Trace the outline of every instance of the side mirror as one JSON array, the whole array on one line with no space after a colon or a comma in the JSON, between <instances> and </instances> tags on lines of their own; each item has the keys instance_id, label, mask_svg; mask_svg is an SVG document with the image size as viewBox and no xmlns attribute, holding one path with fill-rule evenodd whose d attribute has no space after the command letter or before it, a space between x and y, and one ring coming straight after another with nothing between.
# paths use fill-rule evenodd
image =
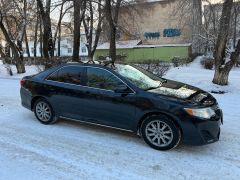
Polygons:
<instances>
[{"instance_id":1,"label":"side mirror","mask_svg":"<svg viewBox=\"0 0 240 180\"><path fill-rule=\"evenodd\" d=\"M114 92L117 93L129 93L129 89L128 86L127 86L124 84L120 85L119 85L115 88Z\"/></svg>"}]
</instances>

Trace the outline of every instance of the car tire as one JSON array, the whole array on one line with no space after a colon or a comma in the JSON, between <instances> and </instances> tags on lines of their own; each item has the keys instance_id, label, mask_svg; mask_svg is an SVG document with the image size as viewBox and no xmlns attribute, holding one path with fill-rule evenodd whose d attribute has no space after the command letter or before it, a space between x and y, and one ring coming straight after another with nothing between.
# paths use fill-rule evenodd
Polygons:
<instances>
[{"instance_id":1,"label":"car tire","mask_svg":"<svg viewBox=\"0 0 240 180\"><path fill-rule=\"evenodd\" d=\"M55 114L51 105L47 100L43 98L39 98L34 104L33 111L34 109L34 113L36 117L41 123L46 125L55 123L57 121L57 117L55 117Z\"/></svg>"},{"instance_id":2,"label":"car tire","mask_svg":"<svg viewBox=\"0 0 240 180\"><path fill-rule=\"evenodd\" d=\"M172 119L165 115L153 115L155 116L150 116L145 119L142 124L141 129L140 128L142 137L147 144L154 149L164 151L172 149L176 147L177 147L180 142L181 138L181 133L180 129L176 126Z\"/></svg>"}]
</instances>

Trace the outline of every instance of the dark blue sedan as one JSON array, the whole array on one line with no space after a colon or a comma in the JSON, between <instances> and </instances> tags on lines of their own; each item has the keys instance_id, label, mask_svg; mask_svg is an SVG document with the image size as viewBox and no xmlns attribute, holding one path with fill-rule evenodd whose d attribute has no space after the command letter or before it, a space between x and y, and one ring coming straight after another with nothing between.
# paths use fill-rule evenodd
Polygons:
<instances>
[{"instance_id":1,"label":"dark blue sedan","mask_svg":"<svg viewBox=\"0 0 240 180\"><path fill-rule=\"evenodd\" d=\"M148 145L157 150L168 150L177 146L181 141L188 144L197 145L201 145L215 142L219 140L220 132L220 126L222 122L222 112L213 96L206 92L198 88L178 82L161 78L137 66L124 64L120 64L110 67L100 65L80 64L76 63L62 65L52 68L33 76L26 76L21 81L21 98L23 106L33 111L40 122L44 124L51 124L55 122L60 118L79 121L133 132L141 136Z\"/></svg>"}]
</instances>

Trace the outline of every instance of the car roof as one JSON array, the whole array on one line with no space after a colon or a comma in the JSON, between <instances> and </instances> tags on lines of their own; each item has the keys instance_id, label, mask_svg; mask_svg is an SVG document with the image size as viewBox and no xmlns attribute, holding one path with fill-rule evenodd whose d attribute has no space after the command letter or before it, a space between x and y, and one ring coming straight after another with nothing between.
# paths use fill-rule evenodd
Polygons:
<instances>
[{"instance_id":1,"label":"car roof","mask_svg":"<svg viewBox=\"0 0 240 180\"><path fill-rule=\"evenodd\" d=\"M36 78L44 79L45 78L52 73L64 67L72 66L87 67L93 67L105 69L110 71L114 73L115 75L114 69L109 65L107 66L103 64L92 64L84 63L72 62L70 63L60 64L60 65L52 67L52 68L46 70L39 73L35 75L35 79Z\"/></svg>"},{"instance_id":2,"label":"car roof","mask_svg":"<svg viewBox=\"0 0 240 180\"><path fill-rule=\"evenodd\" d=\"M94 67L98 67L105 68L106 66L99 64L95 64L81 63L66 63L61 65L62 67L67 66L72 66L70 65L78 66L82 66L89 67L87 66Z\"/></svg>"},{"instance_id":3,"label":"car roof","mask_svg":"<svg viewBox=\"0 0 240 180\"><path fill-rule=\"evenodd\" d=\"M59 66L58 67L58 68L70 66L74 65L72 66L87 67L92 67L101 68L109 70L114 71L114 66L111 66L111 63L107 65L103 64L95 64L81 63L77 63L73 62L75 63L66 63ZM118 62L117 64L119 64Z\"/></svg>"}]
</instances>

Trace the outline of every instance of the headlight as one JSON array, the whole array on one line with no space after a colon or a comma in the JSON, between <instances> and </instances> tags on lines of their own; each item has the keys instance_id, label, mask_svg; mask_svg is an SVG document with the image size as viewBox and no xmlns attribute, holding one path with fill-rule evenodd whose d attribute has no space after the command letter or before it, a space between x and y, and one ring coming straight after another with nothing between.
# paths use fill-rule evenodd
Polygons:
<instances>
[{"instance_id":1,"label":"headlight","mask_svg":"<svg viewBox=\"0 0 240 180\"><path fill-rule=\"evenodd\" d=\"M196 109L188 108L184 108L184 109L189 115L198 117L202 118L209 119L213 116L215 115L215 111L211 108L204 108Z\"/></svg>"}]
</instances>

